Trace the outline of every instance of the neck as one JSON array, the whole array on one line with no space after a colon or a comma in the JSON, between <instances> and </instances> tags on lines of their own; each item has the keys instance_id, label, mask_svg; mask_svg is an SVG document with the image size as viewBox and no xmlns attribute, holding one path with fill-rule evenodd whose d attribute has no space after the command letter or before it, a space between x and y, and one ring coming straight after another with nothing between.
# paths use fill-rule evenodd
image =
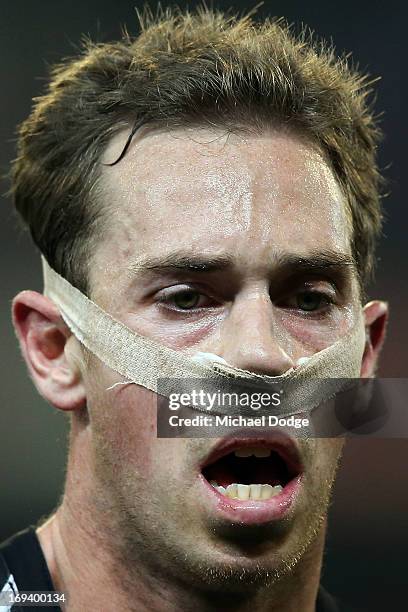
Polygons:
<instances>
[{"instance_id":1,"label":"neck","mask_svg":"<svg viewBox=\"0 0 408 612\"><path fill-rule=\"evenodd\" d=\"M96 495L90 470L84 470L84 456L71 453L63 502L54 515L36 531L44 553L55 589L64 593L68 601L65 609L69 612L80 609L110 610L114 608L131 611L175 612L181 609L196 612L208 612L221 609L237 612L314 612L319 583L325 531L324 524L313 543L293 569L279 580L268 586L250 587L234 592L227 588L214 590L174 579L169 572L153 570L139 558L126 559L118 550L117 528L108 507L104 511L95 503ZM80 473L82 478L74 476Z\"/></svg>"}]
</instances>

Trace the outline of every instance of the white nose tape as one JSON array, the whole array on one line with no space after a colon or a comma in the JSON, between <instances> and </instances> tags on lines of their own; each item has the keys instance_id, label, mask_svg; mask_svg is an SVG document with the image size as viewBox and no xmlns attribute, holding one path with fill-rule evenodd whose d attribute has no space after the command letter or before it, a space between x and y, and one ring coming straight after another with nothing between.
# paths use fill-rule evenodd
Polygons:
<instances>
[{"instance_id":1,"label":"white nose tape","mask_svg":"<svg viewBox=\"0 0 408 612\"><path fill-rule=\"evenodd\" d=\"M51 268L43 256L44 292L58 307L62 317L72 332L80 342L107 366L127 379L123 384L133 383L164 395L174 392L174 383L179 379L204 379L221 385L226 382L258 383L273 385L285 383L289 399L280 413L284 416L308 411L326 399L327 390L318 379L339 379L338 389L343 388L340 379L359 378L365 341L364 328L357 328L350 334L311 357L298 360L297 366L278 376L263 375L233 367L217 355L203 352L191 357L182 352L173 350L137 333L107 313ZM331 385L331 394L336 386ZM167 389L165 380L169 381Z\"/></svg>"},{"instance_id":2,"label":"white nose tape","mask_svg":"<svg viewBox=\"0 0 408 612\"><path fill-rule=\"evenodd\" d=\"M194 361L199 363L208 364L214 363L214 362L227 364L227 362L221 357L213 353L205 352L197 352L190 358Z\"/></svg>"},{"instance_id":3,"label":"white nose tape","mask_svg":"<svg viewBox=\"0 0 408 612\"><path fill-rule=\"evenodd\" d=\"M307 363L310 359L310 357L302 357L297 360L296 365L298 367L303 365Z\"/></svg>"}]
</instances>

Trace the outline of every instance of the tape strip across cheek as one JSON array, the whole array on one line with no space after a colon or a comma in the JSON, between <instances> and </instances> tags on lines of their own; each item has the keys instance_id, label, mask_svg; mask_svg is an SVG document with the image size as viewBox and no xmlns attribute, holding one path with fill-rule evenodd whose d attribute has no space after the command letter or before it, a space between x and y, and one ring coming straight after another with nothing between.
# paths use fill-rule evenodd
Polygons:
<instances>
[{"instance_id":1,"label":"tape strip across cheek","mask_svg":"<svg viewBox=\"0 0 408 612\"><path fill-rule=\"evenodd\" d=\"M254 384L273 389L284 384L286 401L278 413L288 415L310 411L331 395L344 387L344 380L359 378L365 340L364 329L356 328L353 333L314 355L305 363L278 376L261 375L234 367L226 363L222 358L212 359L209 354L201 353L195 358L171 349L135 332L103 310L51 268L43 256L44 294L57 305L65 322L79 341L108 367L127 379L114 384L108 388L134 383L159 394L168 396L176 390L177 382L183 379L211 381L211 383L222 387L227 383ZM322 379L331 379L331 385L322 384Z\"/></svg>"}]
</instances>

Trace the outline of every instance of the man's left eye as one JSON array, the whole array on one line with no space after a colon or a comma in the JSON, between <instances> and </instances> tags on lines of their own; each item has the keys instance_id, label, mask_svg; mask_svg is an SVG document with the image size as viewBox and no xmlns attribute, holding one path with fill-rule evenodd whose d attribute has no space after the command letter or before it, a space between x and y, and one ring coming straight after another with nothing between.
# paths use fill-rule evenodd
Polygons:
<instances>
[{"instance_id":1,"label":"man's left eye","mask_svg":"<svg viewBox=\"0 0 408 612\"><path fill-rule=\"evenodd\" d=\"M288 301L289 305L290 306L306 312L312 312L326 308L330 304L332 303L332 299L327 295L323 293L315 291L303 291L295 295L293 299Z\"/></svg>"}]
</instances>

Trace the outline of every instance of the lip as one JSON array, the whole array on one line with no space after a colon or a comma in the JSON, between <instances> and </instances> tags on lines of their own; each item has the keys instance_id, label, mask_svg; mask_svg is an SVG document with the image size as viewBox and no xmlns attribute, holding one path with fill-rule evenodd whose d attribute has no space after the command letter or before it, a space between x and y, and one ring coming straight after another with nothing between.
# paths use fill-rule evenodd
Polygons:
<instances>
[{"instance_id":1,"label":"lip","mask_svg":"<svg viewBox=\"0 0 408 612\"><path fill-rule=\"evenodd\" d=\"M237 437L236 431L234 437L222 438L201 465L199 479L203 488L203 493L211 509L211 513L217 515L218 519L231 523L238 523L242 525L259 525L284 519L294 507L297 498L301 490L303 479L303 467L297 445L294 440L285 434L277 432L255 437ZM284 487L280 493L267 500L240 500L227 497L215 489L202 474L203 469L238 448L255 447L267 448L277 452L285 461L291 473L295 474Z\"/></svg>"}]
</instances>

